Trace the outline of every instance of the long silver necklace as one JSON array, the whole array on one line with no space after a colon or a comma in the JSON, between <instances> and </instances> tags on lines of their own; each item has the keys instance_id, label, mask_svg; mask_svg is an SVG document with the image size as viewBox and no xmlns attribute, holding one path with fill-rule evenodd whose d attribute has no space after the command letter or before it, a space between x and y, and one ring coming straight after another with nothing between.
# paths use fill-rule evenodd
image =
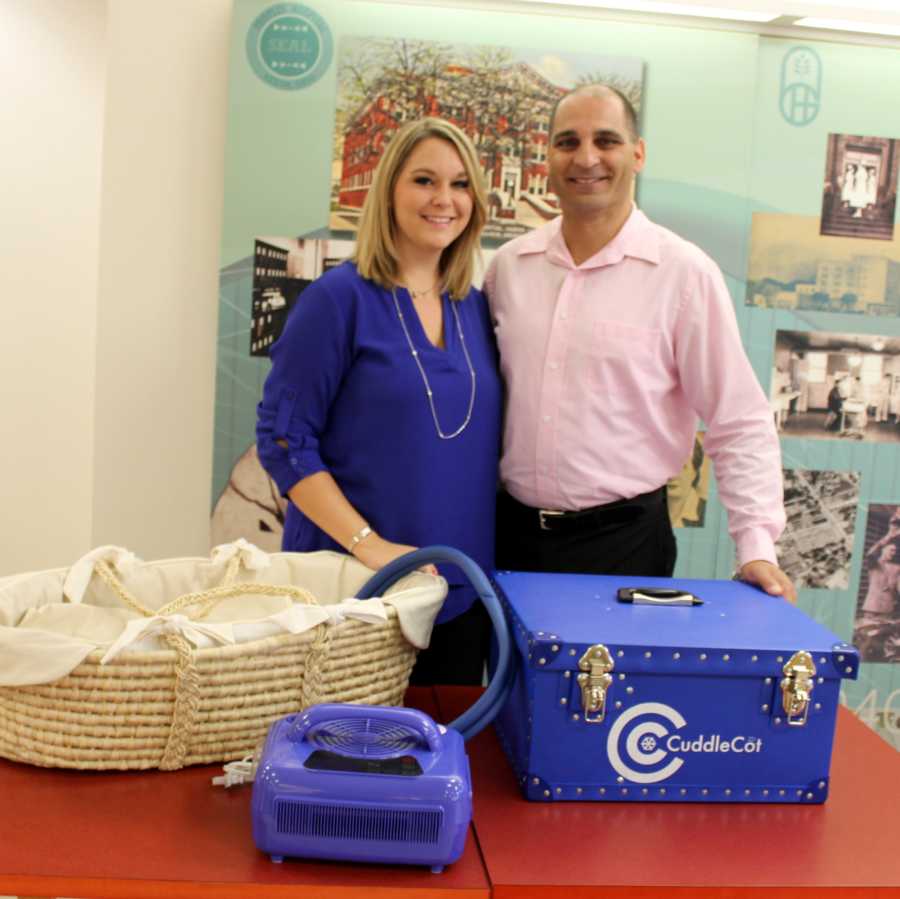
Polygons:
<instances>
[{"instance_id":1,"label":"long silver necklace","mask_svg":"<svg viewBox=\"0 0 900 899\"><path fill-rule=\"evenodd\" d=\"M466 416L461 425L454 432L447 434L442 430L437 414L432 389L418 352L415 348L396 294L396 290L392 287L391 292L395 308L410 351L420 373L426 392L427 398L438 437L444 440L452 439L460 435L468 425L472 416L476 392L476 376L467 347L455 301L450 300L450 305L455 321L457 331L470 374L471 380L471 391Z\"/></svg>"}]
</instances>

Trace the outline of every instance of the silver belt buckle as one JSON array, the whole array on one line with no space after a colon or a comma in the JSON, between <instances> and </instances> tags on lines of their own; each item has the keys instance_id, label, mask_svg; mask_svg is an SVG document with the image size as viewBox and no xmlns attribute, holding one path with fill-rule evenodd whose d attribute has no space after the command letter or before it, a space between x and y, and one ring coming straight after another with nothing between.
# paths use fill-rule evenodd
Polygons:
<instances>
[{"instance_id":1,"label":"silver belt buckle","mask_svg":"<svg viewBox=\"0 0 900 899\"><path fill-rule=\"evenodd\" d=\"M563 516L565 514L563 511L543 509L539 509L538 512L540 529L545 530L551 530L547 520L548 518L559 517Z\"/></svg>"}]
</instances>

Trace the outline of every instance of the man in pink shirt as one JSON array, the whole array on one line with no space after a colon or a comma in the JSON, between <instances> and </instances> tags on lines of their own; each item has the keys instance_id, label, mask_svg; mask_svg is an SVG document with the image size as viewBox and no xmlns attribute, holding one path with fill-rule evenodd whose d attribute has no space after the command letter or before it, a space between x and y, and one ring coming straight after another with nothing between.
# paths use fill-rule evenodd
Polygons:
<instances>
[{"instance_id":1,"label":"man in pink shirt","mask_svg":"<svg viewBox=\"0 0 900 899\"><path fill-rule=\"evenodd\" d=\"M665 485L690 454L699 414L706 424L705 448L713 459L720 496L728 514L742 579L795 601L795 588L777 565L774 544L785 524L780 449L768 401L744 353L729 293L718 268L700 249L648 220L632 203L634 178L644 165L645 151L632 105L617 91L597 84L575 89L559 102L551 122L548 162L551 182L563 215L548 224L503 246L491 263L484 282L493 312L507 397L497 528L497 567L511 569L671 576L677 551L666 508Z\"/></svg>"}]
</instances>

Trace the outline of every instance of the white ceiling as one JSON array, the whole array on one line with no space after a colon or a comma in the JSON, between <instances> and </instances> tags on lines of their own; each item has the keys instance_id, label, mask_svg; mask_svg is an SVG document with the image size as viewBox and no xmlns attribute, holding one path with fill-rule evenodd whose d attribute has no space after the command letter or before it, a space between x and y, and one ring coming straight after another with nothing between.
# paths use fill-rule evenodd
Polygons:
<instances>
[{"instance_id":1,"label":"white ceiling","mask_svg":"<svg viewBox=\"0 0 900 899\"><path fill-rule=\"evenodd\" d=\"M679 21L685 24L702 25L718 24L770 33L859 41L900 46L900 0L859 0L853 3L830 3L817 0L683 0L551 0L518 0L519 4L574 7L606 17L638 18L659 21ZM810 28L804 25L804 19L810 19Z\"/></svg>"}]
</instances>

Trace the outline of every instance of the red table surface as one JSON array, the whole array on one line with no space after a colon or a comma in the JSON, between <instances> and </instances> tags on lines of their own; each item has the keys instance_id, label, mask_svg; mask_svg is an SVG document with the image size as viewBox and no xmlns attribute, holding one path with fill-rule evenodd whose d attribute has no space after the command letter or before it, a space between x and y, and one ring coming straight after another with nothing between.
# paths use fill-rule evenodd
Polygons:
<instances>
[{"instance_id":1,"label":"red table surface","mask_svg":"<svg viewBox=\"0 0 900 899\"><path fill-rule=\"evenodd\" d=\"M494 896L521 899L552 896L645 899L652 897L785 897L833 895L852 899L863 896L900 896L900 807L895 792L900 784L900 755L844 708L840 709L832 763L830 797L824 805L623 803L581 802L537 803L524 800L492 728L468 743L474 786L474 825ZM443 720L449 720L468 707L476 694L471 688L438 687L436 692Z\"/></svg>"},{"instance_id":2,"label":"red table surface","mask_svg":"<svg viewBox=\"0 0 900 899\"><path fill-rule=\"evenodd\" d=\"M192 767L175 772L83 772L47 769L0 761L0 894L64 896L128 899L211 897L218 899L313 896L328 899L376 899L397 895L410 899L466 895L466 899L487 899L491 891L471 830L462 859L435 875L428 868L290 860L276 865L256 849L251 834L249 786L226 789L210 785L211 776L221 773L221 766ZM431 688L411 691L408 703L434 714L436 710Z\"/></svg>"}]
</instances>

